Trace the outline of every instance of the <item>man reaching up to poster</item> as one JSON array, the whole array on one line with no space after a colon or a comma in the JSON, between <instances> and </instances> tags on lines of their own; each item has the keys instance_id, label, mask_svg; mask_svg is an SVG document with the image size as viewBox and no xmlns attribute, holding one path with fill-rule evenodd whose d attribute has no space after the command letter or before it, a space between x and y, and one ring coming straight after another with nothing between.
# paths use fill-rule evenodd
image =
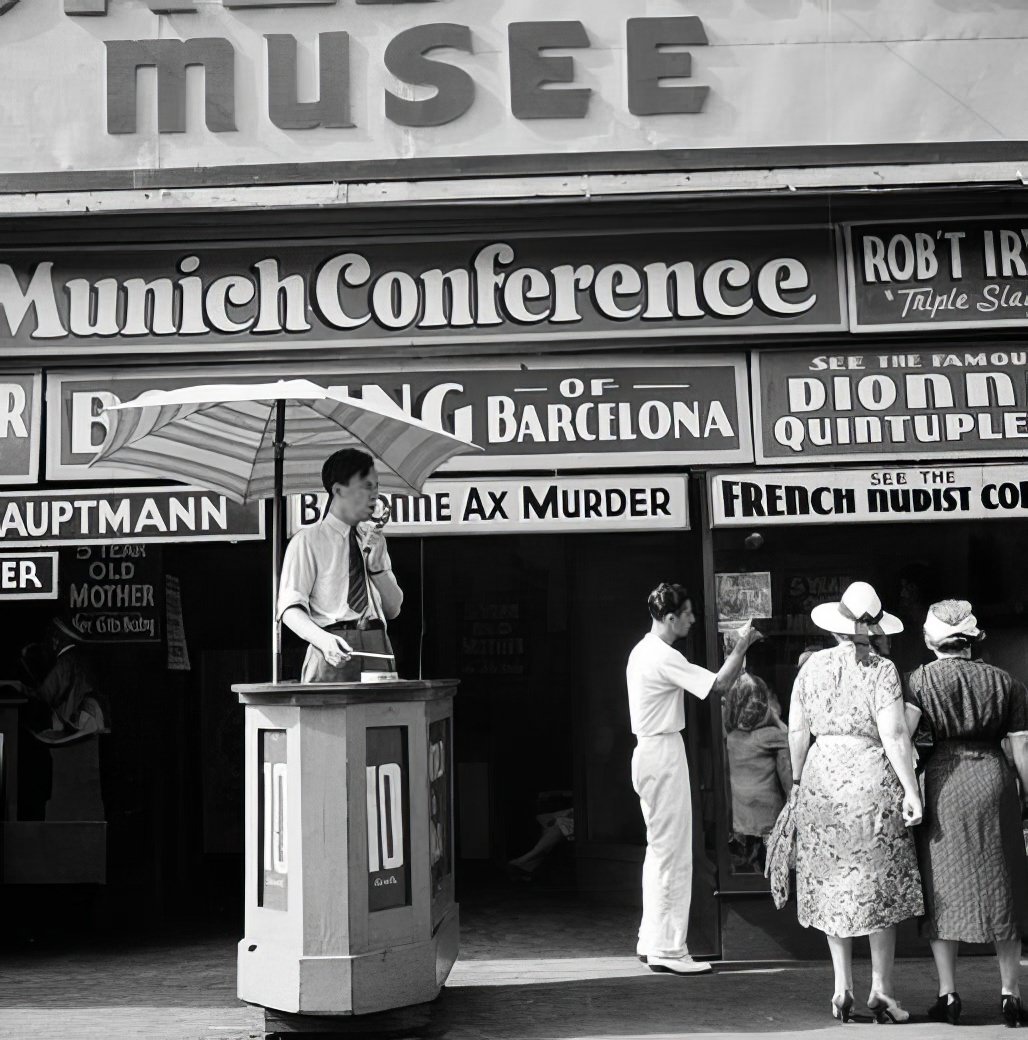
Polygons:
<instances>
[{"instance_id":1,"label":"man reaching up to poster","mask_svg":"<svg viewBox=\"0 0 1028 1040\"><path fill-rule=\"evenodd\" d=\"M712 692L719 697L731 689L743 665L746 649L763 636L746 622L738 633L738 641L716 674L687 660L671 644L686 637L695 620L691 599L682 585L661 583L647 598L652 628L630 653L626 671L631 727L638 740L632 761L632 783L639 797L647 831L647 847L643 867L643 911L636 952L652 971L686 975L711 971L709 963L694 961L688 952L687 937L692 891L692 804L690 778L681 731L685 728L684 690L703 700Z\"/></svg>"},{"instance_id":2,"label":"man reaching up to poster","mask_svg":"<svg viewBox=\"0 0 1028 1040\"><path fill-rule=\"evenodd\" d=\"M329 506L320 523L298 530L287 546L280 580L278 610L283 623L309 644L300 679L306 683L359 681L362 670L392 670L392 661L361 658L354 650L392 656L392 648L386 630L386 621L398 617L404 596L393 574L383 530L385 520L374 519L378 495L378 477L372 457L359 449L347 448L330 455L322 469L322 480L329 497ZM379 664L377 669L368 664L369 659Z\"/></svg>"}]
</instances>

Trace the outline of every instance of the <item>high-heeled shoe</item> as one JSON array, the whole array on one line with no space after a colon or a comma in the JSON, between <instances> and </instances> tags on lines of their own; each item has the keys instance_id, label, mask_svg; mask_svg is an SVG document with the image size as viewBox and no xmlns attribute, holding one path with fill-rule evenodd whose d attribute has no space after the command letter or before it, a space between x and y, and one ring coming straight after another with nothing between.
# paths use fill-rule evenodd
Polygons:
<instances>
[{"instance_id":1,"label":"high-heeled shoe","mask_svg":"<svg viewBox=\"0 0 1028 1040\"><path fill-rule=\"evenodd\" d=\"M873 1022L877 1024L902 1024L909 1020L909 1013L895 999L879 993L872 993L868 1000L867 1005L872 1014Z\"/></svg>"},{"instance_id":2,"label":"high-heeled shoe","mask_svg":"<svg viewBox=\"0 0 1028 1040\"><path fill-rule=\"evenodd\" d=\"M1020 997L1009 994L1001 994L1001 1010L1005 1025L1009 1028L1017 1028L1026 1024L1025 1012Z\"/></svg>"},{"instance_id":3,"label":"high-heeled shoe","mask_svg":"<svg viewBox=\"0 0 1028 1040\"><path fill-rule=\"evenodd\" d=\"M954 1026L958 1025L962 1010L962 1002L956 991L939 996L935 1004L927 1010L927 1016L931 1021L940 1022L946 1022Z\"/></svg>"},{"instance_id":4,"label":"high-heeled shoe","mask_svg":"<svg viewBox=\"0 0 1028 1040\"><path fill-rule=\"evenodd\" d=\"M848 990L841 995L834 995L832 999L832 1012L833 1018L844 1023L849 1023L852 1019L852 1011L854 1003L853 993Z\"/></svg>"}]
</instances>

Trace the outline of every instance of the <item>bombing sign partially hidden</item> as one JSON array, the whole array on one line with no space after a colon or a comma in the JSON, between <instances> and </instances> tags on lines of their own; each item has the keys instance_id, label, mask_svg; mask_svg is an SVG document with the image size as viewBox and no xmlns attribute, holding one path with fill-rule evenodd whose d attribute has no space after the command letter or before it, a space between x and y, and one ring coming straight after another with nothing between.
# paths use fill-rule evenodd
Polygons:
<instances>
[{"instance_id":1,"label":"bombing sign partially hidden","mask_svg":"<svg viewBox=\"0 0 1028 1040\"><path fill-rule=\"evenodd\" d=\"M207 369L120 369L47 372L47 472L49 479L84 482L139 476L110 464L90 465L111 431L111 416L104 407L133 399L148 390L170 390L201 383L253 383L299 376L348 394L385 411L398 412L482 446L482 454L452 459L440 472L543 468L560 470L752 462L746 356L732 353L720 356L690 355L681 358L581 356L572 363L560 359L482 360L469 367L467 362L420 362L417 368L384 364L365 373L329 363L276 366L274 372L255 366L226 366Z\"/></svg>"},{"instance_id":2,"label":"bombing sign partially hidden","mask_svg":"<svg viewBox=\"0 0 1028 1040\"><path fill-rule=\"evenodd\" d=\"M42 377L40 372L0 372L0 484L35 483L38 475L41 416L41 395Z\"/></svg>"}]
</instances>

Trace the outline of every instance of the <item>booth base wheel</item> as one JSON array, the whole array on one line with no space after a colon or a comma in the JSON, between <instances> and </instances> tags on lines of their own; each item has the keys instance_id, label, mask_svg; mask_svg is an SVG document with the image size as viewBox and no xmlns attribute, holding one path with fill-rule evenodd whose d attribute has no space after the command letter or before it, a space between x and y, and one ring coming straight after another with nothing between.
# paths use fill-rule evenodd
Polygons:
<instances>
[{"instance_id":1,"label":"booth base wheel","mask_svg":"<svg viewBox=\"0 0 1028 1040\"><path fill-rule=\"evenodd\" d=\"M371 1037L387 1040L392 1037L413 1038L430 1026L432 1012L436 1002L432 1002L386 1011L360 1015L337 1015L323 1016L288 1013L264 1008L264 1040L296 1040L305 1035L327 1040L332 1037L348 1038Z\"/></svg>"}]
</instances>

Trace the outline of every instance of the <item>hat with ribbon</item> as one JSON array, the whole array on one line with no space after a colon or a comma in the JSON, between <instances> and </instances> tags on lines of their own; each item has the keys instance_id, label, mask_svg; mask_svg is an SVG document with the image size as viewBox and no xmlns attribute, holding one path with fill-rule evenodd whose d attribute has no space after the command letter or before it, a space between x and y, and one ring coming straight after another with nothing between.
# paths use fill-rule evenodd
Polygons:
<instances>
[{"instance_id":1,"label":"hat with ribbon","mask_svg":"<svg viewBox=\"0 0 1028 1040\"><path fill-rule=\"evenodd\" d=\"M884 611L879 596L869 583L858 581L849 585L838 602L820 604L811 611L811 619L819 627L833 633L852 635L891 635L903 631L903 622L897 617Z\"/></svg>"}]
</instances>

